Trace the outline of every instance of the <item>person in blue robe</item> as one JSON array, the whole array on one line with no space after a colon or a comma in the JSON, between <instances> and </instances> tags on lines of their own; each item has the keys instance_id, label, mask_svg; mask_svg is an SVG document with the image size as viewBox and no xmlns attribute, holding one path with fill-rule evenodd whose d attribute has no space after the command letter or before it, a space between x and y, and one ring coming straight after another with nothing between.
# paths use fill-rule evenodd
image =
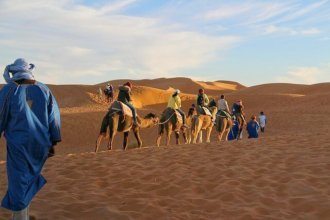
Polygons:
<instances>
[{"instance_id":1,"label":"person in blue robe","mask_svg":"<svg viewBox=\"0 0 330 220\"><path fill-rule=\"evenodd\" d=\"M247 126L248 138L258 138L259 134L259 129L260 127L258 122L257 121L256 116L252 116L250 121L248 122Z\"/></svg>"},{"instance_id":2,"label":"person in blue robe","mask_svg":"<svg viewBox=\"0 0 330 220\"><path fill-rule=\"evenodd\" d=\"M228 135L228 141L235 140L237 139L237 137L239 130L239 124L237 120L233 120L233 126L230 131Z\"/></svg>"},{"instance_id":3,"label":"person in blue robe","mask_svg":"<svg viewBox=\"0 0 330 220\"><path fill-rule=\"evenodd\" d=\"M7 83L0 91L0 136L4 135L7 145L7 166L8 188L7 192L2 201L1 206L14 212L14 219L28 219L28 208L31 201L36 194L43 186L46 182L45 178L41 175L41 171L44 164L48 157L54 155L54 146L61 141L60 124L60 112L56 100L47 86L35 80L31 70L35 69L33 64L29 64L23 59L18 59L12 64L7 66L4 73L4 77Z\"/></svg>"}]
</instances>

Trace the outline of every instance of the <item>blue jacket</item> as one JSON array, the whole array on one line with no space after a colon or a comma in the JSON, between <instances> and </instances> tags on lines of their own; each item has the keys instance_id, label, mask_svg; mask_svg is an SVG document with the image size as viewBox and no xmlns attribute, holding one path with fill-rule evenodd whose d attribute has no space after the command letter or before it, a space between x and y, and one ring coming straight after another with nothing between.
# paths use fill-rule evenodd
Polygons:
<instances>
[{"instance_id":1,"label":"blue jacket","mask_svg":"<svg viewBox=\"0 0 330 220\"><path fill-rule=\"evenodd\" d=\"M248 121L247 127L247 131L249 135L248 138L258 138L258 134L259 130L260 127L258 122L253 120L252 119L249 123Z\"/></svg>"},{"instance_id":2,"label":"blue jacket","mask_svg":"<svg viewBox=\"0 0 330 220\"><path fill-rule=\"evenodd\" d=\"M8 187L7 193L2 201L2 207L15 211L21 210L27 207L37 192L42 188L46 181L41 174L42 168L47 158L49 150L55 143L61 141L60 126L60 113L55 99L48 87L38 82L34 84L23 84L19 85L12 82L3 87L0 91L0 136L3 132L7 143L7 165Z\"/></svg>"}]
</instances>

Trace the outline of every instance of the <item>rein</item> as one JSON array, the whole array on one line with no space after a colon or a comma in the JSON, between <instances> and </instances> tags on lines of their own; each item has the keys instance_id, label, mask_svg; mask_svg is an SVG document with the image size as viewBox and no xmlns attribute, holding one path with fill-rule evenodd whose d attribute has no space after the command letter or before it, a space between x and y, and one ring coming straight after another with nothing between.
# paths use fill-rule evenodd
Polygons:
<instances>
[{"instance_id":1,"label":"rein","mask_svg":"<svg viewBox=\"0 0 330 220\"><path fill-rule=\"evenodd\" d=\"M167 120L163 122L159 122L158 125L161 125L166 123L173 117L176 112L174 112Z\"/></svg>"}]
</instances>

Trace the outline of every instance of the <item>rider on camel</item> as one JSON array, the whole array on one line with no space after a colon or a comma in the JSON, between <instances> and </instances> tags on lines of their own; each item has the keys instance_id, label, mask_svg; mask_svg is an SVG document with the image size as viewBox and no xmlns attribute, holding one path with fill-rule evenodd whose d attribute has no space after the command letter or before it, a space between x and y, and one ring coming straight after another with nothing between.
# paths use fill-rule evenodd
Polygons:
<instances>
[{"instance_id":1,"label":"rider on camel","mask_svg":"<svg viewBox=\"0 0 330 220\"><path fill-rule=\"evenodd\" d=\"M200 114L207 114L204 111L203 107L209 108L208 107L210 101L207 95L205 94L204 89L199 89L199 93L197 97L197 112Z\"/></svg>"},{"instance_id":2,"label":"rider on camel","mask_svg":"<svg viewBox=\"0 0 330 220\"><path fill-rule=\"evenodd\" d=\"M137 121L137 117L136 110L132 103L131 92L132 88L132 84L130 82L126 82L124 85L119 87L119 91L117 100L123 103L128 106L131 110L133 115L133 122L134 126L139 126Z\"/></svg>"},{"instance_id":3,"label":"rider on camel","mask_svg":"<svg viewBox=\"0 0 330 220\"><path fill-rule=\"evenodd\" d=\"M185 114L183 110L181 110L181 100L179 94L180 94L180 90L176 89L172 96L170 98L168 102L168 103L167 107L177 111L181 114L183 122L183 127L189 127L186 124L186 118Z\"/></svg>"},{"instance_id":4,"label":"rider on camel","mask_svg":"<svg viewBox=\"0 0 330 220\"><path fill-rule=\"evenodd\" d=\"M235 117L237 120L238 116L239 118L240 116L246 125L245 115L244 117L245 114L244 113L244 106L242 102L242 100L238 100L237 102L233 104L232 113Z\"/></svg>"}]
</instances>

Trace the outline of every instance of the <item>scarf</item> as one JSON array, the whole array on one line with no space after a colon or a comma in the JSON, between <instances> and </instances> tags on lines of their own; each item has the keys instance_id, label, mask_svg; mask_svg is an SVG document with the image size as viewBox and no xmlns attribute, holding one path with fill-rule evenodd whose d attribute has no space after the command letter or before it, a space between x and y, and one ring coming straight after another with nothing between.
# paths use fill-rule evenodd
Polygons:
<instances>
[{"instance_id":1,"label":"scarf","mask_svg":"<svg viewBox=\"0 0 330 220\"><path fill-rule=\"evenodd\" d=\"M12 64L6 66L3 76L6 82L8 83L19 80L24 79L30 80L34 80L34 75L33 77L32 71L34 70L35 66L34 64L29 64L23 59L19 58ZM11 78L10 73L12 73L12 77Z\"/></svg>"}]
</instances>

